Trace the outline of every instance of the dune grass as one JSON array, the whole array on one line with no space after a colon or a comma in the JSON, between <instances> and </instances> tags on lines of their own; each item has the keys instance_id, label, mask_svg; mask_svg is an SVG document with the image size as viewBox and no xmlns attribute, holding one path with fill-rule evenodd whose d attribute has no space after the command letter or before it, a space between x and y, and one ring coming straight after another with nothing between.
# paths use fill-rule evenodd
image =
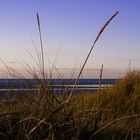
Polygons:
<instances>
[{"instance_id":1,"label":"dune grass","mask_svg":"<svg viewBox=\"0 0 140 140\"><path fill-rule=\"evenodd\" d=\"M34 99L27 96L17 99L17 102L8 104L1 103L0 108L0 139L6 140L16 139L20 139L26 140L30 139L41 140L46 139L53 140L51 139L61 140L72 139L76 140L88 139L92 140L93 139L124 140L136 140L140 139L140 89L140 71L129 71L124 78L119 81L112 87L108 89L100 90L100 105L98 102L99 95L98 97L99 92L95 93L90 93L76 94L72 96L70 102L69 102L63 106L59 107L62 102L64 102L67 97L63 97L65 96L60 94L53 95L59 100L59 102L52 96L49 97L50 100L43 94L36 95Z\"/></svg>"},{"instance_id":2,"label":"dune grass","mask_svg":"<svg viewBox=\"0 0 140 140\"><path fill-rule=\"evenodd\" d=\"M37 91L33 91L32 95L26 91L20 91L20 95L15 98L17 99L13 102L0 103L0 140L89 140L101 140L99 139L108 140L136 140L140 139L140 75L140 71L132 70L134 71L129 70L129 71L126 75L110 88L103 89L103 90L99 88L99 91L93 93L91 92L79 94L74 94L73 92L77 83L93 49L93 48L106 27L110 22L118 13L117 12L111 16L98 33L93 45L90 50L85 60L72 90L70 94L61 93L59 94L54 94L52 87L46 89L46 85L45 80L46 79L44 58L43 49L42 37L40 25L39 15L37 13L37 21L39 33L40 41L40 51L36 50L37 56L37 60L31 55L39 68L42 78L40 85ZM20 73L14 70L9 67L1 60L9 74L13 77L21 77ZM30 67L29 65L25 65L28 71L35 79L39 79L35 69ZM99 81L101 80L103 71L103 64L100 73ZM51 81L47 84L52 85Z\"/></svg>"}]
</instances>

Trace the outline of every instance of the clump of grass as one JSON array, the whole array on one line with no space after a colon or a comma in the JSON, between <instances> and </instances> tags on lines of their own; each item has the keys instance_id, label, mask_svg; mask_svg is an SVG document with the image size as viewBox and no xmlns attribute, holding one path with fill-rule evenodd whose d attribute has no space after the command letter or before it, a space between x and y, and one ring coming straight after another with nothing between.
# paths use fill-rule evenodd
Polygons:
<instances>
[{"instance_id":1,"label":"clump of grass","mask_svg":"<svg viewBox=\"0 0 140 140\"><path fill-rule=\"evenodd\" d=\"M127 72L127 73L124 78L118 81L110 90L108 95L105 96L108 97L106 96L110 97L110 94L112 99L110 99L113 103L114 101L114 106L120 105L119 106L123 108L120 110L127 110L127 106L127 105L132 106L136 109L134 104L136 104L137 103L139 98L140 98L140 72L135 70L133 71L131 71ZM115 103L116 98L117 100ZM125 105L126 107L124 107Z\"/></svg>"},{"instance_id":2,"label":"clump of grass","mask_svg":"<svg viewBox=\"0 0 140 140\"><path fill-rule=\"evenodd\" d=\"M133 133L134 135L132 139L138 137L139 137L140 123L140 99L140 71L138 70L139 71L133 70L135 71L130 71L111 88L107 90L106 90L102 93L101 94L101 103L100 108L103 108L104 106L112 111L110 112L105 112L104 116L104 120L106 123L104 127L108 126L107 127L108 131L112 131L117 134L119 132L117 131L122 131L122 137L124 138L125 134L127 137L126 133ZM98 132L100 129L97 131Z\"/></svg>"}]
</instances>

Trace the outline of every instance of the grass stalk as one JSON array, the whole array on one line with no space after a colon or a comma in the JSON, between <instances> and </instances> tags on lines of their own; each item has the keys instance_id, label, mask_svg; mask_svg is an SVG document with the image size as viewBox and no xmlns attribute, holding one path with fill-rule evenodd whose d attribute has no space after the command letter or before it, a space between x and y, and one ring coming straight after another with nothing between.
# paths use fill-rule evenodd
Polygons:
<instances>
[{"instance_id":1,"label":"grass stalk","mask_svg":"<svg viewBox=\"0 0 140 140\"><path fill-rule=\"evenodd\" d=\"M101 81L103 73L103 63L100 70L99 82L99 86L98 93L99 97L98 95L98 103L100 106L100 102L101 94L100 96L101 86Z\"/></svg>"},{"instance_id":2,"label":"grass stalk","mask_svg":"<svg viewBox=\"0 0 140 140\"><path fill-rule=\"evenodd\" d=\"M39 34L40 42L41 49L41 53L42 67L42 74L44 80L45 78L45 72L44 59L44 51L43 46L42 35L40 21L39 15L38 12L36 18L37 16L37 22Z\"/></svg>"},{"instance_id":3,"label":"grass stalk","mask_svg":"<svg viewBox=\"0 0 140 140\"><path fill-rule=\"evenodd\" d=\"M68 99L69 100L72 95L75 88L77 84L82 73L89 58L94 47L95 47L96 43L105 29L112 20L116 17L119 12L118 11L114 13L106 22L101 29L97 35L97 37L96 37L92 46L90 49L90 50L82 66L82 68L81 68L77 78L71 91L70 95Z\"/></svg>"}]
</instances>

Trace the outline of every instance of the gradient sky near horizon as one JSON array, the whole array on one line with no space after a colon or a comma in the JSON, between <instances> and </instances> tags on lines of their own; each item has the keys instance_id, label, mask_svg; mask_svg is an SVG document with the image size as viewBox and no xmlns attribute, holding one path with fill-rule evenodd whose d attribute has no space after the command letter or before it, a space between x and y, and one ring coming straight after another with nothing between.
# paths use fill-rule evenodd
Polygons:
<instances>
[{"instance_id":1,"label":"gradient sky near horizon","mask_svg":"<svg viewBox=\"0 0 140 140\"><path fill-rule=\"evenodd\" d=\"M28 64L31 66L35 65L34 61L28 53L28 51L36 57L34 46L32 40L33 40L38 49L40 49L39 42L39 37L37 29L36 16L37 11L40 17L43 40L45 60L46 67L49 68L54 61L57 55L55 66L67 76L67 77L71 75L74 68L79 69L82 65L85 58L96 37L97 33L106 21L115 11L119 11L119 15L113 20L105 30L95 46L87 64L84 76L88 78L95 78L98 74L98 69L100 69L101 65L104 64L105 73L105 77L118 77L130 67L132 68L139 69L140 67L140 0L0 0L0 58L8 65L15 68L19 68L19 62ZM3 68L2 64L0 66L0 72ZM3 72L0 73L3 76ZM131 64L129 65L130 60Z\"/></svg>"}]
</instances>

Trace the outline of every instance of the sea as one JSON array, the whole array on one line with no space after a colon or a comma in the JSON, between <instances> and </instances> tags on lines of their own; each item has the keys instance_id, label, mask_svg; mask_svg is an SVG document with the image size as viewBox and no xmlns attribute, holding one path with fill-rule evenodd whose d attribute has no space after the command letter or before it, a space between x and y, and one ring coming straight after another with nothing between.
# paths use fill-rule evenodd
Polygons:
<instances>
[{"instance_id":1,"label":"sea","mask_svg":"<svg viewBox=\"0 0 140 140\"><path fill-rule=\"evenodd\" d=\"M26 91L26 93L31 94L39 90L41 83L43 82L47 90L49 90L48 89L54 93L61 93L65 91L67 91L64 93L69 93L72 89L75 83L76 79L46 79L48 80L40 79L0 79L0 102L4 102L8 100L13 100L19 94L23 93L23 91ZM100 84L100 88L110 87L118 81L120 79L83 79L79 79L74 89L75 93L83 93L89 91L97 91L99 88L99 82Z\"/></svg>"}]
</instances>

